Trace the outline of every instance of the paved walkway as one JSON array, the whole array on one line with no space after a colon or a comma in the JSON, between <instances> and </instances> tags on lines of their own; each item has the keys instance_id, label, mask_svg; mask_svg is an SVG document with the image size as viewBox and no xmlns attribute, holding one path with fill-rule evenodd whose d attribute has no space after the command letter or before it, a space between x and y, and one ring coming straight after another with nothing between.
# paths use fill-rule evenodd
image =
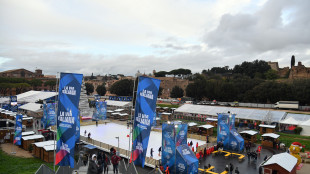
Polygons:
<instances>
[{"instance_id":1,"label":"paved walkway","mask_svg":"<svg viewBox=\"0 0 310 174\"><path fill-rule=\"evenodd\" d=\"M13 155L19 157L29 158L33 158L32 154L29 152L23 149L18 147L19 146L16 146L11 143L4 143L6 144L1 144L1 146L0 146L2 150L6 153L10 155ZM16 154L12 154L11 152L13 151L17 153Z\"/></svg>"}]
</instances>

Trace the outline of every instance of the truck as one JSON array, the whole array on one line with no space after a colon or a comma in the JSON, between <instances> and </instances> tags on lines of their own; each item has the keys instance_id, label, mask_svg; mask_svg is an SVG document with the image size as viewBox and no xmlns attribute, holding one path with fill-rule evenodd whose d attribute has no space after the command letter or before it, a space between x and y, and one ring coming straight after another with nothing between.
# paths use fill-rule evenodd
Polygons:
<instances>
[{"instance_id":1,"label":"truck","mask_svg":"<svg viewBox=\"0 0 310 174\"><path fill-rule=\"evenodd\" d=\"M280 101L276 102L274 107L277 109L294 109L298 110L299 108L299 101Z\"/></svg>"}]
</instances>

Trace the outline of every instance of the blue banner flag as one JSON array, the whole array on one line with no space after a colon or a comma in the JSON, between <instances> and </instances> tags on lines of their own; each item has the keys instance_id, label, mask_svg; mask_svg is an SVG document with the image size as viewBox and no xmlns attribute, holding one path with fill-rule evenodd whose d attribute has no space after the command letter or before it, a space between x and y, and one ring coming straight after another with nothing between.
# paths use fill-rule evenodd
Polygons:
<instances>
[{"instance_id":1,"label":"blue banner flag","mask_svg":"<svg viewBox=\"0 0 310 174\"><path fill-rule=\"evenodd\" d=\"M105 120L107 116L106 112L107 114L107 103L102 101L100 101L99 104L99 110L98 119L101 120Z\"/></svg>"},{"instance_id":2,"label":"blue banner flag","mask_svg":"<svg viewBox=\"0 0 310 174\"><path fill-rule=\"evenodd\" d=\"M177 149L176 156L176 173L179 174L197 174L198 172L198 168L199 162L194 153L188 146L189 145L182 145L175 148Z\"/></svg>"},{"instance_id":3,"label":"blue banner flag","mask_svg":"<svg viewBox=\"0 0 310 174\"><path fill-rule=\"evenodd\" d=\"M166 168L167 164L169 166L169 170L171 174L174 174L175 172L175 154L176 150L175 139L175 135L174 124L168 124L164 123L163 125L162 123L162 165Z\"/></svg>"},{"instance_id":4,"label":"blue banner flag","mask_svg":"<svg viewBox=\"0 0 310 174\"><path fill-rule=\"evenodd\" d=\"M96 101L95 104L95 109L93 113L92 119L94 120L98 120L100 110L100 106L98 101Z\"/></svg>"},{"instance_id":5,"label":"blue banner flag","mask_svg":"<svg viewBox=\"0 0 310 174\"><path fill-rule=\"evenodd\" d=\"M58 103L57 120L57 140L56 157L55 161L56 165L63 166L69 166L74 169L74 150L76 138L76 127L78 114L79 110L78 111L80 97L82 80L83 76L82 74L62 73L60 74L59 93Z\"/></svg>"},{"instance_id":6,"label":"blue banner flag","mask_svg":"<svg viewBox=\"0 0 310 174\"><path fill-rule=\"evenodd\" d=\"M175 125L176 139L176 146L185 145L187 145L187 138L188 124L177 124Z\"/></svg>"},{"instance_id":7,"label":"blue banner flag","mask_svg":"<svg viewBox=\"0 0 310 174\"><path fill-rule=\"evenodd\" d=\"M22 129L22 117L24 117L20 114L18 114L17 113L16 118L15 130L13 143L16 145L21 145Z\"/></svg>"},{"instance_id":8,"label":"blue banner flag","mask_svg":"<svg viewBox=\"0 0 310 174\"><path fill-rule=\"evenodd\" d=\"M17 96L10 96L10 110L13 112L17 112L18 111Z\"/></svg>"},{"instance_id":9,"label":"blue banner flag","mask_svg":"<svg viewBox=\"0 0 310 174\"><path fill-rule=\"evenodd\" d=\"M133 160L135 165L140 165L144 167L145 160L150 132L153 121L154 114L156 107L156 103L160 84L160 80L152 78L141 76L140 75L137 91L135 111L134 127L133 134Z\"/></svg>"},{"instance_id":10,"label":"blue banner flag","mask_svg":"<svg viewBox=\"0 0 310 174\"><path fill-rule=\"evenodd\" d=\"M46 129L50 126L56 125L55 124L55 114L56 116L55 109L55 103L48 103L43 105L43 118L44 128Z\"/></svg>"}]
</instances>

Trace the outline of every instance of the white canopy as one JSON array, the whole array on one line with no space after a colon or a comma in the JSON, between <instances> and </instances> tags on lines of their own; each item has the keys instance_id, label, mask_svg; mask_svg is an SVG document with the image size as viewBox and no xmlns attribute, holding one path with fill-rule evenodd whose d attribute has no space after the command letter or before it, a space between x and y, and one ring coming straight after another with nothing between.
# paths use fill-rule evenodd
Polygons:
<instances>
[{"instance_id":1,"label":"white canopy","mask_svg":"<svg viewBox=\"0 0 310 174\"><path fill-rule=\"evenodd\" d=\"M260 124L259 127L271 128L275 128L277 126L275 125L266 125Z\"/></svg>"},{"instance_id":2,"label":"white canopy","mask_svg":"<svg viewBox=\"0 0 310 174\"><path fill-rule=\"evenodd\" d=\"M114 106L121 107L130 106L131 104L131 102L120 101L106 100L107 104L107 106Z\"/></svg>"},{"instance_id":3,"label":"white canopy","mask_svg":"<svg viewBox=\"0 0 310 174\"><path fill-rule=\"evenodd\" d=\"M171 113L163 112L163 113L160 114L164 115L171 115Z\"/></svg>"},{"instance_id":4,"label":"white canopy","mask_svg":"<svg viewBox=\"0 0 310 174\"><path fill-rule=\"evenodd\" d=\"M212 121L218 121L218 119L214 118L208 118L205 120Z\"/></svg>"},{"instance_id":5,"label":"white canopy","mask_svg":"<svg viewBox=\"0 0 310 174\"><path fill-rule=\"evenodd\" d=\"M117 112L120 112L124 110L125 109L117 109L113 111Z\"/></svg>"},{"instance_id":6,"label":"white canopy","mask_svg":"<svg viewBox=\"0 0 310 174\"><path fill-rule=\"evenodd\" d=\"M258 133L258 132L251 130L248 130L240 132L240 134L245 133L245 134L254 135Z\"/></svg>"},{"instance_id":7,"label":"white canopy","mask_svg":"<svg viewBox=\"0 0 310 174\"><path fill-rule=\"evenodd\" d=\"M268 160L264 163L261 165L264 166L272 164L277 164L289 172L291 172L293 168L294 168L297 163L297 158L296 158L293 156L285 152L286 153L282 153L274 155Z\"/></svg>"},{"instance_id":8,"label":"white canopy","mask_svg":"<svg viewBox=\"0 0 310 174\"><path fill-rule=\"evenodd\" d=\"M198 124L194 122L192 122L188 123L189 128L190 127L195 126Z\"/></svg>"},{"instance_id":9,"label":"white canopy","mask_svg":"<svg viewBox=\"0 0 310 174\"><path fill-rule=\"evenodd\" d=\"M36 133L33 131L30 131L26 132L22 132L22 136L34 135Z\"/></svg>"},{"instance_id":10,"label":"white canopy","mask_svg":"<svg viewBox=\"0 0 310 174\"><path fill-rule=\"evenodd\" d=\"M265 133L267 134L263 134L262 137L269 137L277 139L279 136L280 138L280 135L272 133Z\"/></svg>"},{"instance_id":11,"label":"white canopy","mask_svg":"<svg viewBox=\"0 0 310 174\"><path fill-rule=\"evenodd\" d=\"M41 104L33 103L28 103L26 104L25 104L19 107L21 109L22 109L29 111L36 112L40 112L44 109L41 108L42 105Z\"/></svg>"},{"instance_id":12,"label":"white canopy","mask_svg":"<svg viewBox=\"0 0 310 174\"><path fill-rule=\"evenodd\" d=\"M20 102L35 103L36 101L43 100L56 96L58 94L55 92L37 91L34 91L33 90L17 95L17 101Z\"/></svg>"},{"instance_id":13,"label":"white canopy","mask_svg":"<svg viewBox=\"0 0 310 174\"><path fill-rule=\"evenodd\" d=\"M295 120L293 117L290 117L286 119L280 121L281 124L285 124L296 125L300 125L302 121Z\"/></svg>"},{"instance_id":14,"label":"white canopy","mask_svg":"<svg viewBox=\"0 0 310 174\"><path fill-rule=\"evenodd\" d=\"M116 113L112 113L111 115L117 115L122 114L118 112L114 112Z\"/></svg>"},{"instance_id":15,"label":"white canopy","mask_svg":"<svg viewBox=\"0 0 310 174\"><path fill-rule=\"evenodd\" d=\"M109 113L113 113L115 111L109 110L106 111Z\"/></svg>"},{"instance_id":16,"label":"white canopy","mask_svg":"<svg viewBox=\"0 0 310 174\"><path fill-rule=\"evenodd\" d=\"M280 111L273 111L257 109L239 108L227 107L217 106L199 105L187 104L181 106L174 111L177 112L184 113L199 114L206 115L217 116L217 113L228 113L228 112L236 114L236 118L252 120L263 120L268 117L269 118L271 118L272 122L279 122L286 114L286 112Z\"/></svg>"},{"instance_id":17,"label":"white canopy","mask_svg":"<svg viewBox=\"0 0 310 174\"><path fill-rule=\"evenodd\" d=\"M58 146L52 145L45 145L47 146L43 146L43 149L46 151L51 151L56 150L56 147Z\"/></svg>"},{"instance_id":18,"label":"white canopy","mask_svg":"<svg viewBox=\"0 0 310 174\"><path fill-rule=\"evenodd\" d=\"M24 140L30 140L35 139L44 138L44 136L42 135L31 135L29 136L25 136L21 138Z\"/></svg>"},{"instance_id":19,"label":"white canopy","mask_svg":"<svg viewBox=\"0 0 310 174\"><path fill-rule=\"evenodd\" d=\"M38 147L41 147L49 145L53 145L57 142L53 140L48 140L50 141L46 141L34 143L32 143Z\"/></svg>"},{"instance_id":20,"label":"white canopy","mask_svg":"<svg viewBox=\"0 0 310 174\"><path fill-rule=\"evenodd\" d=\"M123 116L129 115L126 113L121 113L118 115Z\"/></svg>"},{"instance_id":21,"label":"white canopy","mask_svg":"<svg viewBox=\"0 0 310 174\"><path fill-rule=\"evenodd\" d=\"M207 125L209 124L205 125L197 126L199 127L203 127L201 128L209 129L215 127L212 125Z\"/></svg>"}]
</instances>

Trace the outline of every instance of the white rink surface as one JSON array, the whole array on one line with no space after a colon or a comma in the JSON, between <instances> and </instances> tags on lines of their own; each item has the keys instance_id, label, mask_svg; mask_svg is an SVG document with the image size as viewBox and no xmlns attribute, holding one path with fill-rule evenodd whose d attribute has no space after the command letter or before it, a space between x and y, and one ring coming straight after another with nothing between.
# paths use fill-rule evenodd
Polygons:
<instances>
[{"instance_id":1,"label":"white rink surface","mask_svg":"<svg viewBox=\"0 0 310 174\"><path fill-rule=\"evenodd\" d=\"M129 146L129 138L126 136L129 134L130 130L125 125L121 125L113 123L107 123L106 125L104 124L99 124L97 128L96 125L82 126L81 126L80 130L80 134L84 136L84 131L87 130L87 136L90 131L91 135L91 138L98 141L117 147L118 147L118 140L114 137L120 137L119 144L120 148L128 150ZM147 152L146 156L150 157L150 150L152 147L154 151L153 154L153 158L156 159L161 159L161 158L158 154L158 150L161 145L162 141L162 133L160 132L151 131L151 132L149 140ZM187 140L188 142L193 141L193 146L195 146L195 151L196 149L196 143L197 141L199 146L206 143L204 142L206 141L202 141L188 138Z\"/></svg>"}]
</instances>

